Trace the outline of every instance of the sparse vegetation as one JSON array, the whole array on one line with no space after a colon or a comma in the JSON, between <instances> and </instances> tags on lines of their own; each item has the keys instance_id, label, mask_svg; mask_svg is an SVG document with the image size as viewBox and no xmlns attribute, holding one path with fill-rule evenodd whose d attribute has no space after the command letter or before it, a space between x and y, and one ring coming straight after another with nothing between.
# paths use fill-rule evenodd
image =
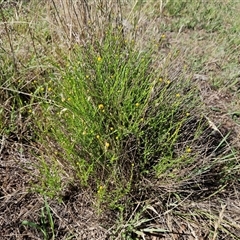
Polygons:
<instances>
[{"instance_id":1,"label":"sparse vegetation","mask_svg":"<svg viewBox=\"0 0 240 240\"><path fill-rule=\"evenodd\" d=\"M182 2L177 0L147 1L64 1L47 0L43 1L6 1L0 4L0 75L0 135L1 173L0 208L1 212L0 229L2 239L22 239L33 237L39 239L135 239L177 239L184 235L188 239L239 239L240 223L236 217L239 213L239 139L240 135L239 116L239 38L240 22L237 16L240 5L238 1L213 1L207 4L203 1ZM21 208L21 212L8 219L9 211L16 212ZM17 201L19 206L13 206L11 196ZM44 196L44 207L40 207Z\"/></svg>"},{"instance_id":2,"label":"sparse vegetation","mask_svg":"<svg viewBox=\"0 0 240 240\"><path fill-rule=\"evenodd\" d=\"M41 231L45 240L51 239L53 240L55 239L54 228L54 222L53 220L51 210L45 198L44 205L44 206L41 210L41 215L40 224L35 223L30 221L24 220L22 223L22 224L36 229ZM50 236L48 232L52 233L51 234Z\"/></svg>"}]
</instances>

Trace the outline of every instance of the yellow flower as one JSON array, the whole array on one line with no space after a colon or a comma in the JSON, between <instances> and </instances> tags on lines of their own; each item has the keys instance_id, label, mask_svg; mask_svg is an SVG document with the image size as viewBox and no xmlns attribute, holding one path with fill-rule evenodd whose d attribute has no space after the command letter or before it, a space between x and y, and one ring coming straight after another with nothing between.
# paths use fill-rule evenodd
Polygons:
<instances>
[{"instance_id":1,"label":"yellow flower","mask_svg":"<svg viewBox=\"0 0 240 240\"><path fill-rule=\"evenodd\" d=\"M110 145L108 142L105 142L105 148L108 148Z\"/></svg>"},{"instance_id":2,"label":"yellow flower","mask_svg":"<svg viewBox=\"0 0 240 240\"><path fill-rule=\"evenodd\" d=\"M166 36L165 34L161 34L163 35L160 37L164 39Z\"/></svg>"},{"instance_id":3,"label":"yellow flower","mask_svg":"<svg viewBox=\"0 0 240 240\"><path fill-rule=\"evenodd\" d=\"M98 192L97 190L98 194L103 193L104 187L105 186L100 185L98 188Z\"/></svg>"},{"instance_id":4,"label":"yellow flower","mask_svg":"<svg viewBox=\"0 0 240 240\"><path fill-rule=\"evenodd\" d=\"M99 56L98 58L97 58L98 63L99 62L103 59Z\"/></svg>"},{"instance_id":5,"label":"yellow flower","mask_svg":"<svg viewBox=\"0 0 240 240\"><path fill-rule=\"evenodd\" d=\"M53 89L50 87L49 86L48 91L51 91Z\"/></svg>"},{"instance_id":6,"label":"yellow flower","mask_svg":"<svg viewBox=\"0 0 240 240\"><path fill-rule=\"evenodd\" d=\"M167 80L166 83L169 84L172 82L169 80Z\"/></svg>"},{"instance_id":7,"label":"yellow flower","mask_svg":"<svg viewBox=\"0 0 240 240\"><path fill-rule=\"evenodd\" d=\"M103 104L99 104L98 106L99 110L103 110L104 109L104 105Z\"/></svg>"},{"instance_id":8,"label":"yellow flower","mask_svg":"<svg viewBox=\"0 0 240 240\"><path fill-rule=\"evenodd\" d=\"M163 80L164 79L160 78L159 81L162 82Z\"/></svg>"},{"instance_id":9,"label":"yellow flower","mask_svg":"<svg viewBox=\"0 0 240 240\"><path fill-rule=\"evenodd\" d=\"M187 153L191 153L192 151L193 150L189 147L187 147L186 150Z\"/></svg>"},{"instance_id":10,"label":"yellow flower","mask_svg":"<svg viewBox=\"0 0 240 240\"><path fill-rule=\"evenodd\" d=\"M177 98L181 96L178 92L176 95Z\"/></svg>"},{"instance_id":11,"label":"yellow flower","mask_svg":"<svg viewBox=\"0 0 240 240\"><path fill-rule=\"evenodd\" d=\"M138 103L136 103L135 106L137 107L141 104Z\"/></svg>"},{"instance_id":12,"label":"yellow flower","mask_svg":"<svg viewBox=\"0 0 240 240\"><path fill-rule=\"evenodd\" d=\"M95 138L100 139L100 136L98 135L95 136L97 137Z\"/></svg>"},{"instance_id":13,"label":"yellow flower","mask_svg":"<svg viewBox=\"0 0 240 240\"><path fill-rule=\"evenodd\" d=\"M191 115L190 114L188 111L186 114L187 117Z\"/></svg>"},{"instance_id":14,"label":"yellow flower","mask_svg":"<svg viewBox=\"0 0 240 240\"><path fill-rule=\"evenodd\" d=\"M110 130L113 131L115 129L112 127L110 127Z\"/></svg>"}]
</instances>

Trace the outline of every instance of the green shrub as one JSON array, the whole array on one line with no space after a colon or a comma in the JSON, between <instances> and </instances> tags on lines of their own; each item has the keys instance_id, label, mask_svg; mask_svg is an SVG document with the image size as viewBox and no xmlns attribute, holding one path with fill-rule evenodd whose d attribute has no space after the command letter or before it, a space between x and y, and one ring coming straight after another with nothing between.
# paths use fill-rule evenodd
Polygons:
<instances>
[{"instance_id":1,"label":"green shrub","mask_svg":"<svg viewBox=\"0 0 240 240\"><path fill-rule=\"evenodd\" d=\"M56 86L56 102L59 107L52 116L54 137L64 151L62 158L68 162L70 168L74 170L76 176L80 181L82 186L91 186L95 188L99 199L108 201L113 206L119 200L128 193L141 177L153 174L157 176L171 168L174 162L173 147L178 138L178 134L182 125L187 118L188 112L186 101L189 101L189 94L183 95L183 91L186 87L187 81L178 81L172 82L168 79L164 79L161 74L152 69L151 52L139 52L134 49L134 43L125 42L120 32L109 31L102 44L86 46L84 48L76 47L75 52L77 57L69 61L67 68L62 70L61 75L56 83L60 85ZM167 163L161 159L168 159Z\"/></svg>"}]
</instances>

